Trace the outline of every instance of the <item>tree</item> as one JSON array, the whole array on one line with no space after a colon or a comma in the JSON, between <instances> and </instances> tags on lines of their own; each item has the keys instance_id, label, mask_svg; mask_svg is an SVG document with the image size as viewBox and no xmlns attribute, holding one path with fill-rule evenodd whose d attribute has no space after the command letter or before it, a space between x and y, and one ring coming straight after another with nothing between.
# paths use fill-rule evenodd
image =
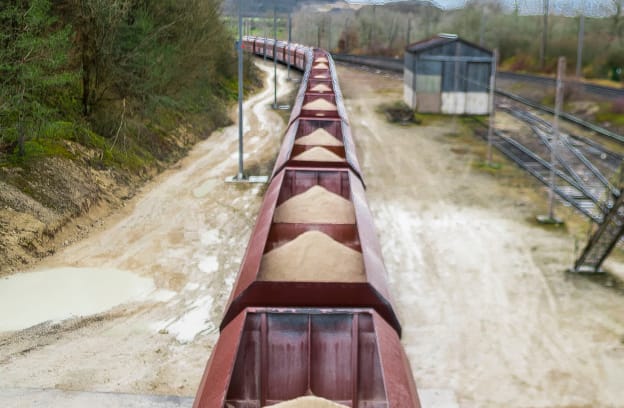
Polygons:
<instances>
[{"instance_id":1,"label":"tree","mask_svg":"<svg viewBox=\"0 0 624 408\"><path fill-rule=\"evenodd\" d=\"M34 135L38 137L42 126L46 124L57 109L57 104L52 95L58 95L58 90L70 84L75 79L75 73L66 67L70 45L70 27L59 28L58 20L51 15L51 4L49 0L12 0L4 3L0 13L0 128L2 139L16 143L19 155L24 156L26 139Z\"/></svg>"},{"instance_id":2,"label":"tree","mask_svg":"<svg viewBox=\"0 0 624 408\"><path fill-rule=\"evenodd\" d=\"M128 20L132 2L131 0L66 0L71 22L75 28L76 40L81 66L82 98L81 96L83 114L87 116L91 113L93 106L97 104L111 84L114 62L112 57L115 50L117 35L122 24Z\"/></svg>"}]
</instances>

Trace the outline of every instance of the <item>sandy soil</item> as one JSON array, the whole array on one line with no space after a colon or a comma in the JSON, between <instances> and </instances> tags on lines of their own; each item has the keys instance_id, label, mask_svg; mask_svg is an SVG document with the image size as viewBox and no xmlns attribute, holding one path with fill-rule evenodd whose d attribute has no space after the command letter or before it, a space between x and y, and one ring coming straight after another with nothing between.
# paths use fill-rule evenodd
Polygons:
<instances>
[{"instance_id":1,"label":"sandy soil","mask_svg":"<svg viewBox=\"0 0 624 408\"><path fill-rule=\"evenodd\" d=\"M367 195L377 225L394 297L402 320L405 346L419 387L453 390L462 407L621 407L624 384L624 295L591 280L563 273L573 260L574 240L567 232L545 230L527 221L545 209L534 201L531 182L502 184L498 173L479 170L470 146L459 145L456 135L462 121L403 127L389 124L375 109L381 102L401 100L401 81L351 69L338 69L367 186ZM97 316L0 335L0 387L47 387L76 390L185 395L193 395L217 335L217 326L258 210L263 188L223 184L223 179L236 171L236 128L232 127L216 133L192 151L179 167L158 177L124 212L108 222L107 228L46 261L45 266L115 267L154 278L157 288L175 293L168 301L127 304ZM247 103L253 132L247 132L246 145L258 167L265 167L275 157L284 123L268 107L273 93L268 89Z\"/></svg>"}]
</instances>

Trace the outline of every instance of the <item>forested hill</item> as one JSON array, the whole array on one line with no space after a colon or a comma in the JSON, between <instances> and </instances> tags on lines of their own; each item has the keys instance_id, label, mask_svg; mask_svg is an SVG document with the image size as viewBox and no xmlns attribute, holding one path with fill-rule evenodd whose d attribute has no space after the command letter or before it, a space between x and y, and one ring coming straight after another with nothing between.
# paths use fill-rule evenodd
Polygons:
<instances>
[{"instance_id":1,"label":"forested hill","mask_svg":"<svg viewBox=\"0 0 624 408\"><path fill-rule=\"evenodd\" d=\"M234 40L221 18L222 1L216 0L4 0L0 9L0 258L5 258L17 245L19 254L9 264L17 266L47 251L38 244L53 235L72 217L82 213L106 196L114 202L116 193L109 191L125 183L131 187L182 155L191 144L228 121L227 105L236 98L236 71ZM32 223L25 233L22 222L15 221L24 216Z\"/></svg>"}]
</instances>

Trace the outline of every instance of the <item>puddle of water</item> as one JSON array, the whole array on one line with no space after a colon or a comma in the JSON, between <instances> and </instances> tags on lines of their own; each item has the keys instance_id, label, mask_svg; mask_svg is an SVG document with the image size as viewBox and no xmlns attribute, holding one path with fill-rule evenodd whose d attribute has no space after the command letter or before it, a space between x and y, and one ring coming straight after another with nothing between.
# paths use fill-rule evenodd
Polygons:
<instances>
[{"instance_id":1,"label":"puddle of water","mask_svg":"<svg viewBox=\"0 0 624 408\"><path fill-rule=\"evenodd\" d=\"M144 299L156 289L152 279L141 277L126 271L109 268L71 268L67 267L12 275L0 280L0 331L11 331L24 329L49 320L58 321L76 316L85 316L103 312L119 304Z\"/></svg>"}]
</instances>

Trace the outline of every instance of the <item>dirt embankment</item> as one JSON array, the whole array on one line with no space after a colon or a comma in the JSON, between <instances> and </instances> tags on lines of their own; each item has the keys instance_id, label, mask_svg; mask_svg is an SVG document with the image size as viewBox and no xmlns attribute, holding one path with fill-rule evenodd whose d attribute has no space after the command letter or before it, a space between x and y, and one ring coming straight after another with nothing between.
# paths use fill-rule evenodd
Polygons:
<instances>
[{"instance_id":1,"label":"dirt embankment","mask_svg":"<svg viewBox=\"0 0 624 408\"><path fill-rule=\"evenodd\" d=\"M204 138L207 132L181 127L164 137L158 142L166 147L161 159L137 166L132 170L101 165L101 151L70 141L63 142L67 154L30 159L21 164L0 166L0 277L22 269L85 237L89 232L99 227L103 218L123 206L138 190L147 181L187 153L188 149Z\"/></svg>"}]
</instances>

